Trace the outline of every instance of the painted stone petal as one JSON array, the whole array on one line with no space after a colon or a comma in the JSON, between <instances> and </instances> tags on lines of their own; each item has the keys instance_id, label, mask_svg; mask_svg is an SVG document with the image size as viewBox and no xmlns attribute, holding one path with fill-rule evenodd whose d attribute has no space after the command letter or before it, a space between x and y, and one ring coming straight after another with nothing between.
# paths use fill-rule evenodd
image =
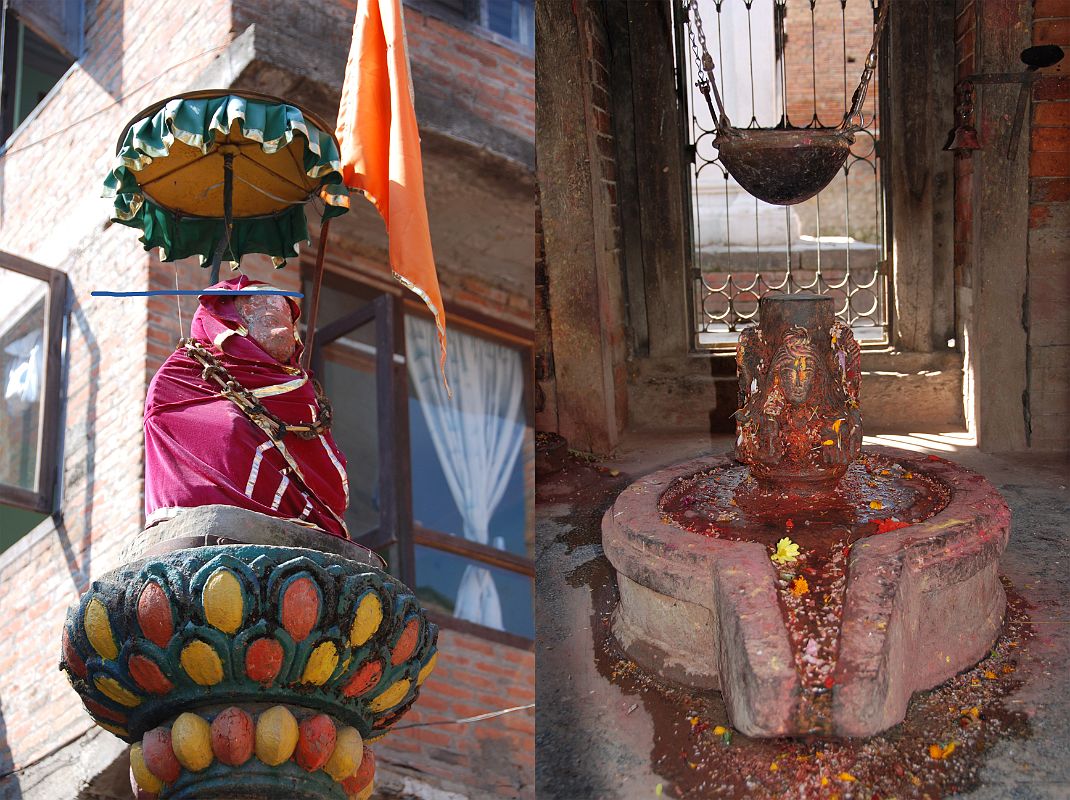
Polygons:
<instances>
[{"instance_id":1,"label":"painted stone petal","mask_svg":"<svg viewBox=\"0 0 1070 800\"><path fill-rule=\"evenodd\" d=\"M106 606L99 598L94 597L87 604L84 615L84 628L89 642L101 657L108 660L114 660L118 655L118 648L115 642Z\"/></svg>"},{"instance_id":2,"label":"painted stone petal","mask_svg":"<svg viewBox=\"0 0 1070 800\"><path fill-rule=\"evenodd\" d=\"M383 673L383 664L379 661L372 661L359 668L343 689L343 695L347 697L355 697L366 693L378 683Z\"/></svg>"},{"instance_id":3,"label":"painted stone petal","mask_svg":"<svg viewBox=\"0 0 1070 800\"><path fill-rule=\"evenodd\" d=\"M288 760L292 755L297 743L299 734L298 723L290 711L285 706L276 706L261 714L257 720L255 750L258 759L269 766L276 766Z\"/></svg>"},{"instance_id":4,"label":"painted stone petal","mask_svg":"<svg viewBox=\"0 0 1070 800\"><path fill-rule=\"evenodd\" d=\"M342 787L348 795L355 795L370 785L374 777L375 765L374 753L366 744L363 748L363 756L360 765L354 774L342 782Z\"/></svg>"},{"instance_id":5,"label":"painted stone petal","mask_svg":"<svg viewBox=\"0 0 1070 800\"><path fill-rule=\"evenodd\" d=\"M374 592L369 592L363 596L358 605L357 611L350 632L350 645L356 647L365 644L374 634L378 630L383 618L383 612L382 603L378 595Z\"/></svg>"},{"instance_id":6,"label":"painted stone petal","mask_svg":"<svg viewBox=\"0 0 1070 800\"><path fill-rule=\"evenodd\" d=\"M211 686L219 683L224 678L221 660L213 648L205 642L198 640L192 640L181 651L180 662L184 670L194 682L204 686Z\"/></svg>"},{"instance_id":7,"label":"painted stone petal","mask_svg":"<svg viewBox=\"0 0 1070 800\"><path fill-rule=\"evenodd\" d=\"M173 634L173 623L171 606L166 594L160 585L153 581L149 581L145 585L138 600L137 611L137 618L142 631L147 638L159 647L166 647Z\"/></svg>"},{"instance_id":8,"label":"painted stone petal","mask_svg":"<svg viewBox=\"0 0 1070 800\"><path fill-rule=\"evenodd\" d=\"M380 713L389 709L401 702L408 692L410 687L410 681L405 678L396 682L387 689L369 704L369 708L376 713Z\"/></svg>"},{"instance_id":9,"label":"painted stone petal","mask_svg":"<svg viewBox=\"0 0 1070 800\"><path fill-rule=\"evenodd\" d=\"M102 676L95 679L94 684L98 690L108 698L121 705L131 708L135 707L141 704L142 698L134 694L121 685L118 681L110 677Z\"/></svg>"},{"instance_id":10,"label":"painted stone petal","mask_svg":"<svg viewBox=\"0 0 1070 800\"><path fill-rule=\"evenodd\" d=\"M359 767L363 753L363 742L358 731L352 727L345 727L337 731L335 747L329 759L323 768L336 782L340 782L354 774Z\"/></svg>"},{"instance_id":11,"label":"painted stone petal","mask_svg":"<svg viewBox=\"0 0 1070 800\"><path fill-rule=\"evenodd\" d=\"M395 645L391 655L391 663L396 666L404 662L409 659L415 650L419 640L420 626L420 621L418 617L413 617L407 623L404 628Z\"/></svg>"},{"instance_id":12,"label":"painted stone petal","mask_svg":"<svg viewBox=\"0 0 1070 800\"><path fill-rule=\"evenodd\" d=\"M147 732L144 736L142 742L143 753L146 765L151 772L159 779L168 784L172 783L177 780L181 772L181 766L172 749L171 730L161 727Z\"/></svg>"},{"instance_id":13,"label":"painted stone petal","mask_svg":"<svg viewBox=\"0 0 1070 800\"><path fill-rule=\"evenodd\" d=\"M130 757L131 771L137 786L154 794L159 793L165 784L148 769L144 759L142 745L138 743L133 745L130 750Z\"/></svg>"},{"instance_id":14,"label":"painted stone petal","mask_svg":"<svg viewBox=\"0 0 1070 800\"><path fill-rule=\"evenodd\" d=\"M120 712L112 709L88 697L83 697L82 702L87 711L95 718L102 718L123 725L127 723L127 716Z\"/></svg>"},{"instance_id":15,"label":"painted stone petal","mask_svg":"<svg viewBox=\"0 0 1070 800\"><path fill-rule=\"evenodd\" d=\"M318 620L320 602L318 589L309 577L300 577L292 582L285 591L281 606L281 620L284 628L297 643L307 638Z\"/></svg>"},{"instance_id":16,"label":"painted stone petal","mask_svg":"<svg viewBox=\"0 0 1070 800\"><path fill-rule=\"evenodd\" d=\"M282 647L274 638L261 638L253 642L246 651L245 662L246 675L253 680L266 685L271 683L279 673L284 655Z\"/></svg>"},{"instance_id":17,"label":"painted stone petal","mask_svg":"<svg viewBox=\"0 0 1070 800\"><path fill-rule=\"evenodd\" d=\"M231 707L218 714L210 725L212 749L217 759L228 766L240 766L250 759L254 751L255 737L255 726L252 718L248 713L237 707Z\"/></svg>"},{"instance_id":18,"label":"painted stone petal","mask_svg":"<svg viewBox=\"0 0 1070 800\"><path fill-rule=\"evenodd\" d=\"M139 654L135 654L128 659L128 669L135 682L142 688L151 693L160 695L168 693L174 688L172 684L153 661Z\"/></svg>"},{"instance_id":19,"label":"painted stone petal","mask_svg":"<svg viewBox=\"0 0 1070 800\"><path fill-rule=\"evenodd\" d=\"M198 772L210 766L213 760L213 754L211 746L210 725L196 714L185 712L176 719L171 729L172 745L175 755L182 766L191 771Z\"/></svg>"},{"instance_id":20,"label":"painted stone petal","mask_svg":"<svg viewBox=\"0 0 1070 800\"><path fill-rule=\"evenodd\" d=\"M322 685L330 678L338 664L338 653L334 642L326 641L316 646L309 658L302 675L301 682L307 684Z\"/></svg>"},{"instance_id":21,"label":"painted stone petal","mask_svg":"<svg viewBox=\"0 0 1070 800\"><path fill-rule=\"evenodd\" d=\"M87 672L85 664L80 655L71 643L68 631L64 629L62 637L62 642L63 658L67 665L76 675L84 680L87 678Z\"/></svg>"},{"instance_id":22,"label":"painted stone petal","mask_svg":"<svg viewBox=\"0 0 1070 800\"><path fill-rule=\"evenodd\" d=\"M202 592L202 599L206 619L209 624L225 633L232 634L240 628L244 617L244 604L240 582L230 570L221 568L212 573L206 582Z\"/></svg>"},{"instance_id":23,"label":"painted stone petal","mask_svg":"<svg viewBox=\"0 0 1070 800\"><path fill-rule=\"evenodd\" d=\"M423 666L418 674L417 681L417 685L421 686L434 669L437 663L438 654L437 652L432 655L430 660Z\"/></svg>"},{"instance_id":24,"label":"painted stone petal","mask_svg":"<svg viewBox=\"0 0 1070 800\"><path fill-rule=\"evenodd\" d=\"M299 726L299 738L296 748L294 757L298 765L307 771L311 772L321 768L326 764L334 749L336 740L336 728L331 718L324 714L319 714L302 721Z\"/></svg>"}]
</instances>

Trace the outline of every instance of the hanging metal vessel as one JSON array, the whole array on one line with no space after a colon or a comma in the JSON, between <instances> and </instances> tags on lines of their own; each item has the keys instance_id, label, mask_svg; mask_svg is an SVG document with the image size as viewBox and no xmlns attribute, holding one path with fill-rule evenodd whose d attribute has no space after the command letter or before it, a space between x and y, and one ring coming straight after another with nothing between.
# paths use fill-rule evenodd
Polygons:
<instances>
[{"instance_id":1,"label":"hanging metal vessel","mask_svg":"<svg viewBox=\"0 0 1070 800\"><path fill-rule=\"evenodd\" d=\"M820 192L844 166L854 139L854 129L828 128L796 129L741 129L729 128L716 138L715 145L719 151L719 157L725 168L744 190L765 202L778 205L791 205L805 201Z\"/></svg>"},{"instance_id":2,"label":"hanging metal vessel","mask_svg":"<svg viewBox=\"0 0 1070 800\"><path fill-rule=\"evenodd\" d=\"M844 166L854 140L854 134L863 128L861 111L877 62L877 48L887 17L889 0L881 1L870 48L859 83L853 94L851 105L839 126L796 128L787 123L786 116L777 128L735 128L728 119L714 76L714 63L707 47L697 0L688 0L687 6L692 22L692 45L700 70L697 86L704 96L716 122L717 134L713 145L718 148L720 161L728 172L748 193L765 202L777 205L793 205L811 198L824 189Z\"/></svg>"}]
</instances>

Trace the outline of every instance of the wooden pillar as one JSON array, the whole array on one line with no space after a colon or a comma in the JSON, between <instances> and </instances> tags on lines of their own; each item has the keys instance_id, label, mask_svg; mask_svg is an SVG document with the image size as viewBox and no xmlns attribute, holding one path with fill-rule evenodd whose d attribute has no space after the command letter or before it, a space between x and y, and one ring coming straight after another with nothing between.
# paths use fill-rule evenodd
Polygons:
<instances>
[{"instance_id":1,"label":"wooden pillar","mask_svg":"<svg viewBox=\"0 0 1070 800\"><path fill-rule=\"evenodd\" d=\"M882 133L890 144L884 169L891 209L891 257L893 265L893 345L898 349L917 353L946 349L948 340L955 337L953 270L953 154L941 150L954 121L954 3L909 4L892 2L889 11L888 52L882 55L882 90L887 91L887 119L881 121Z\"/></svg>"},{"instance_id":2,"label":"wooden pillar","mask_svg":"<svg viewBox=\"0 0 1070 800\"><path fill-rule=\"evenodd\" d=\"M542 239L556 400L557 430L574 448L603 454L615 448L627 417L626 348L619 226L616 204L616 153L610 113L608 54L599 3L578 0L574 3L536 3L536 19L537 165L541 202Z\"/></svg>"},{"instance_id":3,"label":"wooden pillar","mask_svg":"<svg viewBox=\"0 0 1070 800\"><path fill-rule=\"evenodd\" d=\"M972 203L973 207L972 310L966 325L966 367L972 390L971 409L980 449L990 452L1020 450L1028 447L1025 412L1027 341L1023 320L1023 306L1027 285L1029 119L1025 119L1022 142L1013 161L1006 156L1019 85L984 84L976 86L976 124L983 148L973 153ZM976 71L980 73L1017 72L1024 70L1019 53L1031 44L1031 4L1008 0L976 0Z\"/></svg>"}]
</instances>

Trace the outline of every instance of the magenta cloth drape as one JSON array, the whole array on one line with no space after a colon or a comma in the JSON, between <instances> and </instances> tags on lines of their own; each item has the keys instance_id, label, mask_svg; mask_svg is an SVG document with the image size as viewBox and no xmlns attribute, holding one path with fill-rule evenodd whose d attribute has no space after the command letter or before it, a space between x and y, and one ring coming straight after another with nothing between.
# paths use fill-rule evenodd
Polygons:
<instances>
[{"instance_id":1,"label":"magenta cloth drape","mask_svg":"<svg viewBox=\"0 0 1070 800\"><path fill-rule=\"evenodd\" d=\"M347 537L343 519L349 501L344 457L329 433L307 441L292 434L281 438L281 445L297 466L297 475L278 446L229 400L220 396L218 384L202 377L202 367L181 348L169 356L149 385L144 418L146 459L145 504L149 524L170 515L172 509L217 504L230 505L309 524L339 537ZM231 296L202 296L191 326L191 337L210 351L237 381L258 396L265 408L288 424L308 423L315 419L317 404L310 376L299 368L300 343L288 364L280 364L247 336ZM209 288L237 289L265 285L241 275ZM290 299L296 321L300 308Z\"/></svg>"}]
</instances>

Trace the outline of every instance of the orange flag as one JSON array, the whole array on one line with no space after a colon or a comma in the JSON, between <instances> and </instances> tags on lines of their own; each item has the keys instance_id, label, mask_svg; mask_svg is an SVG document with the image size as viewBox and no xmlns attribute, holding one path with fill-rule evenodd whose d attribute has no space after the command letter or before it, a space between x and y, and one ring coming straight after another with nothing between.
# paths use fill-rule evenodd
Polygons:
<instances>
[{"instance_id":1,"label":"orange flag","mask_svg":"<svg viewBox=\"0 0 1070 800\"><path fill-rule=\"evenodd\" d=\"M412 97L412 90L402 14L402 0L358 0L352 43L344 79L336 132L340 146L343 177L347 186L363 192L383 217L389 238L389 259L394 277L423 299L435 318L440 348L440 364L445 382L446 339L444 310L432 251L424 191L420 141Z\"/></svg>"}]
</instances>

